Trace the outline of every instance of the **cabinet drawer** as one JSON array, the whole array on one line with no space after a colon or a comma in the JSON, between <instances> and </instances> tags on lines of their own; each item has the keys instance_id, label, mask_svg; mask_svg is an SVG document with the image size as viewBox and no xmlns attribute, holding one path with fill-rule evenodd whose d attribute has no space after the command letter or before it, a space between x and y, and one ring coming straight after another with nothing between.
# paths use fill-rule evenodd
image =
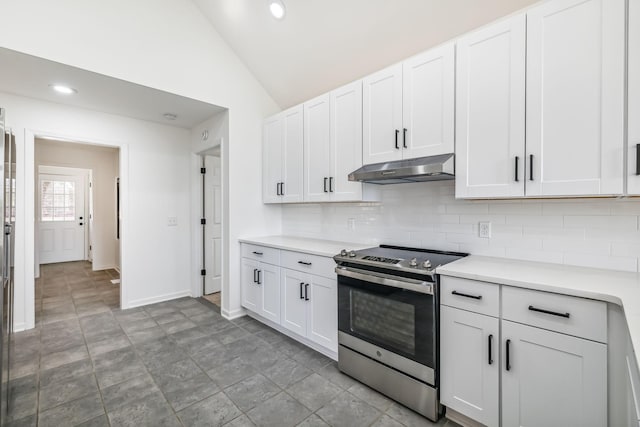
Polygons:
<instances>
[{"instance_id":1,"label":"cabinet drawer","mask_svg":"<svg viewBox=\"0 0 640 427\"><path fill-rule=\"evenodd\" d=\"M509 320L562 333L605 343L607 342L607 308L604 302L557 294L513 287L503 286L502 313L503 319Z\"/></svg>"},{"instance_id":2,"label":"cabinet drawer","mask_svg":"<svg viewBox=\"0 0 640 427\"><path fill-rule=\"evenodd\" d=\"M336 278L335 269L336 264L333 259L329 257L324 257L316 255L312 255L300 252L286 251L284 249L281 253L281 266L284 268L300 271L329 278Z\"/></svg>"},{"instance_id":3,"label":"cabinet drawer","mask_svg":"<svg viewBox=\"0 0 640 427\"><path fill-rule=\"evenodd\" d=\"M495 317L499 317L499 298L500 286L495 284L453 277L441 276L441 304Z\"/></svg>"},{"instance_id":4,"label":"cabinet drawer","mask_svg":"<svg viewBox=\"0 0 640 427\"><path fill-rule=\"evenodd\" d=\"M243 243L241 251L242 251L242 257L245 258L261 261L269 264L276 265L280 265L280 250L268 247Z\"/></svg>"}]
</instances>

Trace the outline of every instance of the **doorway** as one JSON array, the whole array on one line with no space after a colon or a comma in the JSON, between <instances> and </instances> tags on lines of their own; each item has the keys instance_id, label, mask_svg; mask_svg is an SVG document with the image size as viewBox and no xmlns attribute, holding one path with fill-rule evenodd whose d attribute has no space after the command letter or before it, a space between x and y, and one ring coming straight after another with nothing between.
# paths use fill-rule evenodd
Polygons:
<instances>
[{"instance_id":1,"label":"doorway","mask_svg":"<svg viewBox=\"0 0 640 427\"><path fill-rule=\"evenodd\" d=\"M205 273L203 277L203 297L220 308L221 304L222 276L222 166L219 146L202 154L203 176L203 190L202 195L203 217L203 269Z\"/></svg>"}]
</instances>

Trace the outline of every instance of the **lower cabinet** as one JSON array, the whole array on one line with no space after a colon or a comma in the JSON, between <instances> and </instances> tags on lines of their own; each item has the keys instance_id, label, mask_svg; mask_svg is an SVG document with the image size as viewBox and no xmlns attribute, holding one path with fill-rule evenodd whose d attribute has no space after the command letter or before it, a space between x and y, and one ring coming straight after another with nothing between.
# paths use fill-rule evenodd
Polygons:
<instances>
[{"instance_id":1,"label":"lower cabinet","mask_svg":"<svg viewBox=\"0 0 640 427\"><path fill-rule=\"evenodd\" d=\"M607 405L607 337L589 325L595 319L597 324L606 323L606 304L601 302L456 278L442 277L443 301L440 326L441 403L448 408L486 426L505 427L525 426L529 427L564 426L588 427L605 426L608 420ZM498 294L491 288L502 292L502 307L498 308Z\"/></svg>"},{"instance_id":2,"label":"lower cabinet","mask_svg":"<svg viewBox=\"0 0 640 427\"><path fill-rule=\"evenodd\" d=\"M241 282L242 306L256 313L269 320L280 323L280 267L246 258L243 258L241 264Z\"/></svg>"},{"instance_id":3,"label":"lower cabinet","mask_svg":"<svg viewBox=\"0 0 640 427\"><path fill-rule=\"evenodd\" d=\"M500 368L499 337L499 319L492 317L442 305L441 310L441 326L440 345L442 355L440 376L441 380L441 403L487 426L499 426L499 372Z\"/></svg>"},{"instance_id":4,"label":"lower cabinet","mask_svg":"<svg viewBox=\"0 0 640 427\"><path fill-rule=\"evenodd\" d=\"M502 320L502 327L504 366L502 377L502 418L504 426L567 426L594 427L607 425L607 345L508 321Z\"/></svg>"},{"instance_id":5,"label":"lower cabinet","mask_svg":"<svg viewBox=\"0 0 640 427\"><path fill-rule=\"evenodd\" d=\"M336 280L287 269L282 269L281 287L282 299L282 326L308 339L337 353L337 284Z\"/></svg>"}]
</instances>

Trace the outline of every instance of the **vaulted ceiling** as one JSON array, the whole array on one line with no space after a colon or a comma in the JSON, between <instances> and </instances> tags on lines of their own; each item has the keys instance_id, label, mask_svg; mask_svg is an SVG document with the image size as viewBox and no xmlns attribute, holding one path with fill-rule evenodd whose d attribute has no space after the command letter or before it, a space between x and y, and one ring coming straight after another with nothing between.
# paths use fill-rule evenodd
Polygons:
<instances>
[{"instance_id":1,"label":"vaulted ceiling","mask_svg":"<svg viewBox=\"0 0 640 427\"><path fill-rule=\"evenodd\" d=\"M285 0L286 18L279 22L270 15L266 0L193 0L215 28L240 57L282 109L294 105L434 46L533 3L538 0Z\"/></svg>"}]
</instances>

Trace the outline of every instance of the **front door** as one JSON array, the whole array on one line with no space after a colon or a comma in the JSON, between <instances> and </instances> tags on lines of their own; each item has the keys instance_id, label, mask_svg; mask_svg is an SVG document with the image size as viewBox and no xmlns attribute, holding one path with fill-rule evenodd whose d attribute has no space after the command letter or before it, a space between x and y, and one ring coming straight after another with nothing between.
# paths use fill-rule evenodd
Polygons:
<instances>
[{"instance_id":1,"label":"front door","mask_svg":"<svg viewBox=\"0 0 640 427\"><path fill-rule=\"evenodd\" d=\"M64 175L40 174L38 183L39 205L38 219L40 264L85 260L85 229L87 221L85 214L85 174L80 173L76 175Z\"/></svg>"},{"instance_id":2,"label":"front door","mask_svg":"<svg viewBox=\"0 0 640 427\"><path fill-rule=\"evenodd\" d=\"M221 288L222 244L221 246L222 230L221 161L220 157L206 155L205 160L206 173L205 176L205 194L204 198L206 223L205 228L205 260L206 258L205 294L220 292Z\"/></svg>"}]
</instances>

